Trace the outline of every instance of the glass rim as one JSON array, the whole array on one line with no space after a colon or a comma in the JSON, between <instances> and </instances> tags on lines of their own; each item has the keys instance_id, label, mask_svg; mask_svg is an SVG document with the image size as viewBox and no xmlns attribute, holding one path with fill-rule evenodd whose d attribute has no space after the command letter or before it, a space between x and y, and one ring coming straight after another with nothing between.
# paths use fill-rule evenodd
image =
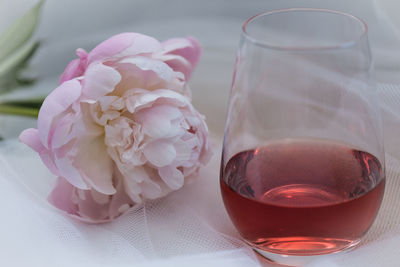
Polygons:
<instances>
[{"instance_id":1,"label":"glass rim","mask_svg":"<svg viewBox=\"0 0 400 267\"><path fill-rule=\"evenodd\" d=\"M367 36L368 31L368 27L364 20L354 15L345 12L334 10L318 8L284 8L282 9L277 9L275 10L262 12L251 17L246 20L242 25L242 35L245 39L253 44L258 46L275 50L294 51L321 51L330 50L345 49L353 46L359 42L365 37ZM283 46L271 44L266 41L261 41L256 38L252 36L247 31L247 26L258 18L275 14L291 12L297 12L300 11L318 12L327 13L339 15L349 18L361 25L361 33L351 40L340 43L336 45L316 46L299 47L295 46Z\"/></svg>"}]
</instances>

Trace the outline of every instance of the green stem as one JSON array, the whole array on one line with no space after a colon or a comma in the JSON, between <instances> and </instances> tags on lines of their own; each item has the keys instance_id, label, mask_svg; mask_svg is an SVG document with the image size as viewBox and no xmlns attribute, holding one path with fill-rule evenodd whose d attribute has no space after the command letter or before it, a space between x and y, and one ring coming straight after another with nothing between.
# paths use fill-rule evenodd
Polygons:
<instances>
[{"instance_id":1,"label":"green stem","mask_svg":"<svg viewBox=\"0 0 400 267\"><path fill-rule=\"evenodd\" d=\"M11 100L3 102L0 102L0 105L13 106L23 107L36 108L40 108L45 98L46 97L39 97L37 98L28 99L18 100Z\"/></svg>"},{"instance_id":2,"label":"green stem","mask_svg":"<svg viewBox=\"0 0 400 267\"><path fill-rule=\"evenodd\" d=\"M11 100L3 102L0 101L0 114L16 115L20 116L37 117L41 106L45 98L46 97L38 97L36 98L27 99L19 100Z\"/></svg>"},{"instance_id":3,"label":"green stem","mask_svg":"<svg viewBox=\"0 0 400 267\"><path fill-rule=\"evenodd\" d=\"M0 113L10 115L15 115L32 117L37 118L39 112L39 108L26 107L20 106L16 106L4 104L0 104Z\"/></svg>"}]
</instances>

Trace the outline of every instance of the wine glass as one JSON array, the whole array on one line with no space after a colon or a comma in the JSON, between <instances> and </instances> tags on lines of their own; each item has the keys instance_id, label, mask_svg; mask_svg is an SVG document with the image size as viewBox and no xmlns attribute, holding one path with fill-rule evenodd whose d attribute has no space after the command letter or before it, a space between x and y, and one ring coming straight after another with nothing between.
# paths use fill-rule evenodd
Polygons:
<instances>
[{"instance_id":1,"label":"wine glass","mask_svg":"<svg viewBox=\"0 0 400 267\"><path fill-rule=\"evenodd\" d=\"M231 91L224 138L220 182L224 204L233 223L245 241L263 256L273 261L286 264L298 264L319 255L347 250L358 244L372 224L377 214L384 194L385 180L384 153L381 121L373 77L373 66L367 36L367 26L363 21L349 14L323 9L294 8L262 13L247 20L243 25Z\"/></svg>"}]
</instances>

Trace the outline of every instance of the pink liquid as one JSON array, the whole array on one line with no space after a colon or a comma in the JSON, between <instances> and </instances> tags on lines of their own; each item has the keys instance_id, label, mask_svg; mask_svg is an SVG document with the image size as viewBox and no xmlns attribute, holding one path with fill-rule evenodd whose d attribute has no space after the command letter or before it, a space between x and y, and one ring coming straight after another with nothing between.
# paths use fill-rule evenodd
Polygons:
<instances>
[{"instance_id":1,"label":"pink liquid","mask_svg":"<svg viewBox=\"0 0 400 267\"><path fill-rule=\"evenodd\" d=\"M354 246L371 226L376 216L382 200L385 184L384 174L381 163L371 154L353 149L343 144L322 141L292 140L274 143L257 149L240 152L231 158L221 173L221 187L223 200L230 217L243 238L253 246L268 252L290 255L315 255L335 252Z\"/></svg>"}]
</instances>

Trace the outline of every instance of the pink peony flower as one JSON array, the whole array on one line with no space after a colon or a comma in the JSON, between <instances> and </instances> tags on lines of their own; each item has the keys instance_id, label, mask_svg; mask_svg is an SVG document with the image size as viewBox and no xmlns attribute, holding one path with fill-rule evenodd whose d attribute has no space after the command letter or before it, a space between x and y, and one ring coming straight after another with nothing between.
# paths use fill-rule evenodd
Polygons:
<instances>
[{"instance_id":1,"label":"pink peony flower","mask_svg":"<svg viewBox=\"0 0 400 267\"><path fill-rule=\"evenodd\" d=\"M201 164L206 164L211 154L208 142L208 130L203 118L193 107L188 96L186 82L199 59L201 50L197 42L191 38L177 38L161 43L151 37L135 33L124 33L113 37L100 44L87 54L82 48L77 50L78 59L72 61L61 76L60 85L45 100L38 115L38 129L28 129L21 133L20 140L39 153L42 160L53 174L58 176L56 185L49 197L50 203L71 215L87 222L104 222L114 219L123 213L130 207L147 199L156 199L182 187L185 182L196 175Z\"/></svg>"}]
</instances>

